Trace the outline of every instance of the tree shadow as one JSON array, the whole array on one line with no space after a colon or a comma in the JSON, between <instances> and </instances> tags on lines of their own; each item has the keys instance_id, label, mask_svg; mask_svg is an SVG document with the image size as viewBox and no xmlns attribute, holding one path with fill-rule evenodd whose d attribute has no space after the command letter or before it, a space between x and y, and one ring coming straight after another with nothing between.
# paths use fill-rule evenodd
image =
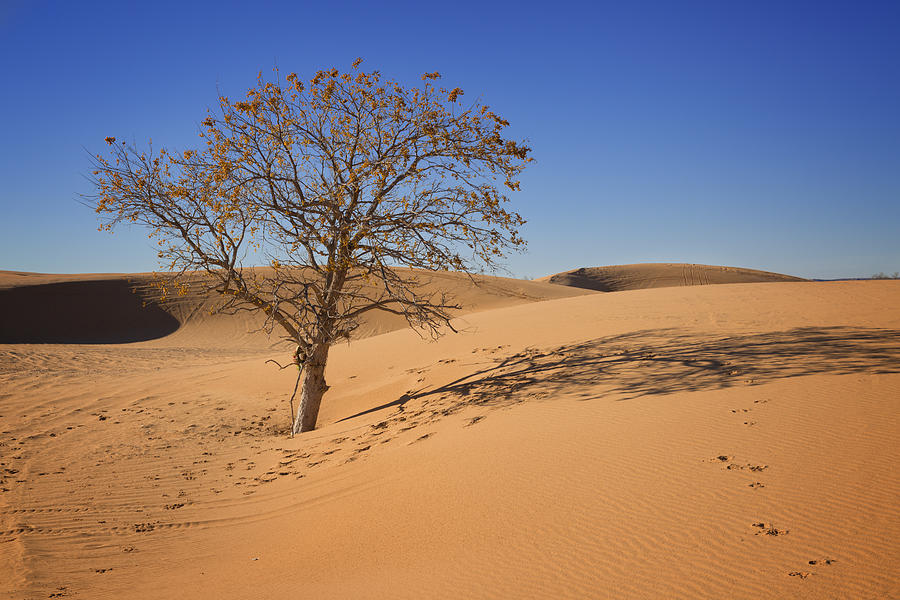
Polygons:
<instances>
[{"instance_id":1,"label":"tree shadow","mask_svg":"<svg viewBox=\"0 0 900 600\"><path fill-rule=\"evenodd\" d=\"M500 407L567 393L594 399L599 393L619 395L621 400L687 391L723 389L738 385L751 385L779 379L817 374L900 373L900 330L848 327L805 327L784 331L715 338L675 329L645 330L547 349L528 348L440 386L411 391L395 401L352 415L348 419L393 406L401 409L411 400L422 400L423 409L437 415L448 415L469 406Z\"/></svg>"}]
</instances>

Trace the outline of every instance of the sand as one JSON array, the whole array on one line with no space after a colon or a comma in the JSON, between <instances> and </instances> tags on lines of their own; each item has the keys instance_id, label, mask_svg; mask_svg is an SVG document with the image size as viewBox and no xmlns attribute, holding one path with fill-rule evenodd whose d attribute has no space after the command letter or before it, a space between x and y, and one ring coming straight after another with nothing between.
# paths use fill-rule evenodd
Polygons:
<instances>
[{"instance_id":1,"label":"sand","mask_svg":"<svg viewBox=\"0 0 900 600\"><path fill-rule=\"evenodd\" d=\"M892 281L754 283L648 289L602 294L547 283L497 279L478 289L450 274L440 284L456 288L469 300L457 323L463 332L431 343L389 322L372 323L366 336L332 350L319 430L290 439L288 398L295 375L263 361L285 358L279 343L247 330L251 324L190 309L190 301L171 312L176 330L121 344L122 327L107 325L108 343L6 343L0 347L0 593L10 598L78 597L83 598L900 598L900 470L900 283ZM141 281L141 276L59 277L3 274L6 293L28 282ZM21 317L3 312L3 331L29 331L16 324Z\"/></svg>"}]
</instances>

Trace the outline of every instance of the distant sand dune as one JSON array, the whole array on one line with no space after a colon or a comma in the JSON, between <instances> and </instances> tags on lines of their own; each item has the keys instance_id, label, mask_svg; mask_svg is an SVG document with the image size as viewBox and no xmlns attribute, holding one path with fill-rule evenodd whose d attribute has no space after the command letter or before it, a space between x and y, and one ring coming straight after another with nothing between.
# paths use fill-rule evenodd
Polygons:
<instances>
[{"instance_id":1,"label":"distant sand dune","mask_svg":"<svg viewBox=\"0 0 900 600\"><path fill-rule=\"evenodd\" d=\"M801 278L774 273L743 268L681 263L645 263L637 264L582 268L557 274L536 280L604 292L665 287L742 283L752 283L786 281L806 281Z\"/></svg>"},{"instance_id":2,"label":"distant sand dune","mask_svg":"<svg viewBox=\"0 0 900 600\"><path fill-rule=\"evenodd\" d=\"M170 337L162 343L188 345L269 347L278 341L280 333L276 327L271 338L262 329L264 324L259 314L244 312L234 315L209 314L216 298L189 291L187 295L161 303L151 274L119 275L53 275L0 271L0 343L113 344L153 340ZM462 307L458 314L582 294L582 290L566 290L547 283L476 275L472 279L457 273L432 273L420 272L428 290L440 289L449 291ZM360 339L407 327L404 317L381 311L374 311L366 316L354 337Z\"/></svg>"}]
</instances>

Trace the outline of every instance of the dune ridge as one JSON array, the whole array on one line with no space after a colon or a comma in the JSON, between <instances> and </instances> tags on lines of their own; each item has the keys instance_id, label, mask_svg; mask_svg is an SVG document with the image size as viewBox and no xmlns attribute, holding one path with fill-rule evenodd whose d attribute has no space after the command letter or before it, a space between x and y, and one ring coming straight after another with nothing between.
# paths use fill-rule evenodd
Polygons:
<instances>
[{"instance_id":1,"label":"dune ridge","mask_svg":"<svg viewBox=\"0 0 900 600\"><path fill-rule=\"evenodd\" d=\"M604 292L608 292L665 287L744 283L755 283L785 281L807 281L802 278L776 273L743 268L684 263L643 263L634 264L581 268L556 274L535 280Z\"/></svg>"}]
</instances>

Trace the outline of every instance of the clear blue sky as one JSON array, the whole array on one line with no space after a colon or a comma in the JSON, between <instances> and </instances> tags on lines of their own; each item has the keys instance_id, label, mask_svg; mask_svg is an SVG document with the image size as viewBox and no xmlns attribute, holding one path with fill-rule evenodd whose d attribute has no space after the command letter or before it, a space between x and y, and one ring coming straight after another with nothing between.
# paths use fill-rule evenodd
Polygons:
<instances>
[{"instance_id":1,"label":"clear blue sky","mask_svg":"<svg viewBox=\"0 0 900 600\"><path fill-rule=\"evenodd\" d=\"M447 85L480 97L511 122L513 136L529 139L537 161L523 177L523 191L513 195L514 207L530 221L524 231L530 249L507 262L513 275L537 277L577 267L638 262L689 262L750 267L810 277L868 276L875 272L900 270L900 2L758 1L478 2L161 2L0 0L0 58L3 80L0 158L0 269L51 272L136 272L156 269L155 253L141 230L98 233L95 215L76 200L91 189L84 178L90 167L85 149L99 151L106 135L175 147L197 145L196 126L218 91L239 96L274 65L309 77L317 68L346 67L358 56L386 75L413 82L425 71L440 70Z\"/></svg>"}]
</instances>

